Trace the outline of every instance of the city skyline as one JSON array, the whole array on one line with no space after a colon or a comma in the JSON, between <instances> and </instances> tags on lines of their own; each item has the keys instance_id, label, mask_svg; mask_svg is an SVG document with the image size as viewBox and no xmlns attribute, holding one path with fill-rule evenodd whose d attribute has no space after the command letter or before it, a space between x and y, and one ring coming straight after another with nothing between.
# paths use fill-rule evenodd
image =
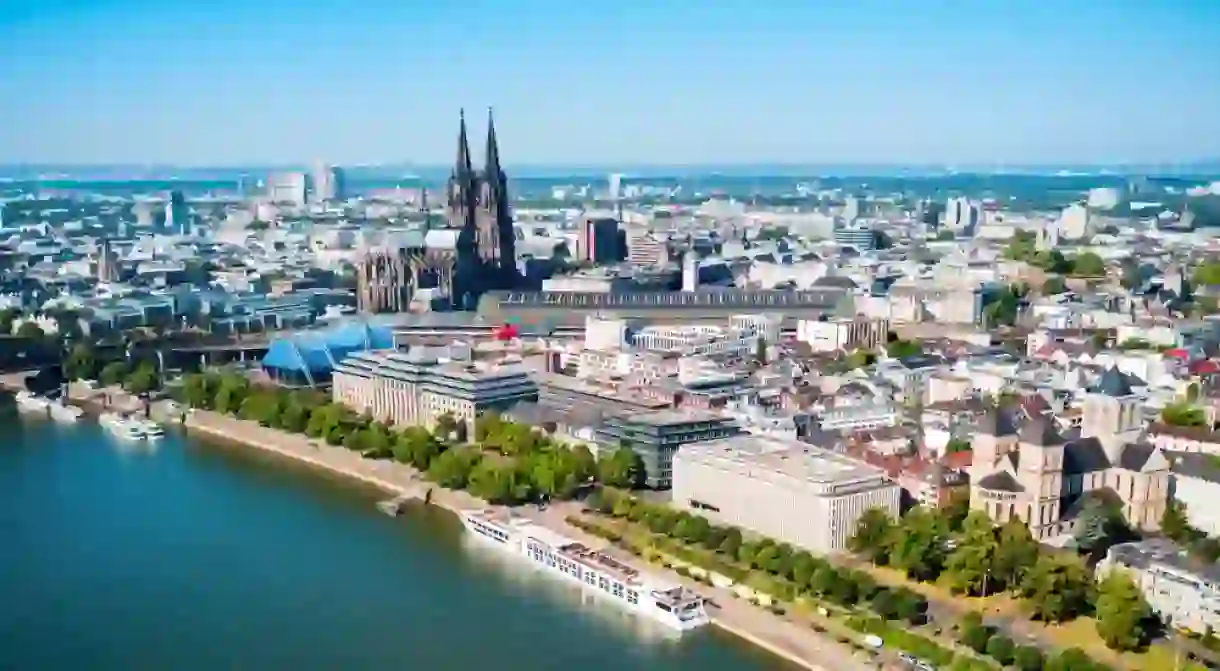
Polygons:
<instances>
[{"instance_id":1,"label":"city skyline","mask_svg":"<svg viewBox=\"0 0 1220 671\"><path fill-rule=\"evenodd\" d=\"M514 4L510 12L483 2L460 7L370 2L340 16L317 4L290 5L275 0L252 7L222 0L205 8L165 6L139 0L7 3L0 11L0 57L12 70L0 83L0 164L161 164L188 166L307 164L318 157L342 165L444 165L452 151L452 119L462 106L477 120L487 106L495 107L505 150L521 165L822 165L832 163L903 165L973 165L1183 163L1220 157L1220 138L1200 132L1220 113L1220 92L1203 85L1220 54L1213 32L1220 8L1189 0L1149 6L1128 2L1050 8L1024 3L980 3L968 9L930 2L915 13L898 11L900 4L870 0L847 7L796 8L782 2L723 2L692 15L681 2L575 6L542 0Z\"/></svg>"}]
</instances>

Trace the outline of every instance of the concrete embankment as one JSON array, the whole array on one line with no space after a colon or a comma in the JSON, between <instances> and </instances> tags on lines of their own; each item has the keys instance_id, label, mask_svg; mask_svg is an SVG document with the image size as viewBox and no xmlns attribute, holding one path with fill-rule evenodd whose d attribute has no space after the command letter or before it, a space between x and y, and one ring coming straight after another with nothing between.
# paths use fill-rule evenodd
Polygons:
<instances>
[{"instance_id":1,"label":"concrete embankment","mask_svg":"<svg viewBox=\"0 0 1220 671\"><path fill-rule=\"evenodd\" d=\"M430 503L454 512L486 507L486 503L464 492L432 487L410 466L394 462L365 459L350 450L211 412L195 411L187 415L185 425L189 432L226 442L244 445L288 458L377 487L390 495L422 498L427 491L431 490ZM671 573L667 579L686 585L717 604L710 612L714 624L728 632L793 664L811 671L850 671L871 668L852 656L850 650L793 622L775 616L732 596L730 592L689 581ZM530 510L522 511L537 522L592 547L605 546L605 541L592 537L566 523L562 506L552 506L546 513Z\"/></svg>"}]
</instances>

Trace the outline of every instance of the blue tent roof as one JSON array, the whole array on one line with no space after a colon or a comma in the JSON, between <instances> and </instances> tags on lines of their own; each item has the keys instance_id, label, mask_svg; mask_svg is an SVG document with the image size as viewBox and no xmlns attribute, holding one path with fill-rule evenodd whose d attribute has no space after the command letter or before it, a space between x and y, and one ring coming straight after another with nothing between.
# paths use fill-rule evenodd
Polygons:
<instances>
[{"instance_id":1,"label":"blue tent roof","mask_svg":"<svg viewBox=\"0 0 1220 671\"><path fill-rule=\"evenodd\" d=\"M270 344L262 363L263 367L302 374L311 381L320 376L329 376L335 364L354 352L376 349L390 349L394 347L392 333L389 329L360 322L351 322L323 331L308 331L277 339Z\"/></svg>"}]
</instances>

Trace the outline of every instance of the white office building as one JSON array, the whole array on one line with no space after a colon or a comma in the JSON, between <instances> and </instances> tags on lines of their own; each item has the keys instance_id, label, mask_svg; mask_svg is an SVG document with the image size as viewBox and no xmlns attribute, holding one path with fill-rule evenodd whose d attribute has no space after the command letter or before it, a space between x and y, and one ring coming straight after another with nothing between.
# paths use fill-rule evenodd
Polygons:
<instances>
[{"instance_id":1,"label":"white office building","mask_svg":"<svg viewBox=\"0 0 1220 671\"><path fill-rule=\"evenodd\" d=\"M1173 628L1184 629L1200 633L1210 630L1220 629L1220 568L1192 560L1184 549L1165 539L1151 539L1143 541L1119 544L1110 548L1105 559L1099 563L1097 570L1100 577L1115 569L1125 570L1131 575L1151 608Z\"/></svg>"},{"instance_id":2,"label":"white office building","mask_svg":"<svg viewBox=\"0 0 1220 671\"><path fill-rule=\"evenodd\" d=\"M674 503L721 523L725 523L815 552L827 553L845 549L860 516L871 508L880 508L896 518L899 513L900 489L881 469L796 440L762 435L741 435L722 439L685 445L674 456L672 482Z\"/></svg>"}]
</instances>

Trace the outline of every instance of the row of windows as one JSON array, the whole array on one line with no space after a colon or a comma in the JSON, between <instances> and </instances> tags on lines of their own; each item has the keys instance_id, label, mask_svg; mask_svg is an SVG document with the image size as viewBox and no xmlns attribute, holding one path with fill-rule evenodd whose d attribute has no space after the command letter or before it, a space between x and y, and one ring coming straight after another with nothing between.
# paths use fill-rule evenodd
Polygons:
<instances>
[{"instance_id":1,"label":"row of windows","mask_svg":"<svg viewBox=\"0 0 1220 671\"><path fill-rule=\"evenodd\" d=\"M478 533L503 543L509 541L509 535L503 531L489 526L475 520L471 520L471 524Z\"/></svg>"},{"instance_id":2,"label":"row of windows","mask_svg":"<svg viewBox=\"0 0 1220 671\"><path fill-rule=\"evenodd\" d=\"M740 306L745 308L765 306L812 307L822 307L833 305L844 293L839 290L772 291L729 290L725 291L610 293L574 292L508 292L500 296L501 305L547 305L577 307L692 306Z\"/></svg>"},{"instance_id":3,"label":"row of windows","mask_svg":"<svg viewBox=\"0 0 1220 671\"><path fill-rule=\"evenodd\" d=\"M637 590L625 589L623 583L611 580L602 575L590 570L584 570L580 565L541 547L531 544L528 549L529 556L537 562L553 568L558 567L561 571L570 575L590 586L598 588L605 592L621 599L625 594L627 602L633 605L638 605L639 594Z\"/></svg>"}]
</instances>

